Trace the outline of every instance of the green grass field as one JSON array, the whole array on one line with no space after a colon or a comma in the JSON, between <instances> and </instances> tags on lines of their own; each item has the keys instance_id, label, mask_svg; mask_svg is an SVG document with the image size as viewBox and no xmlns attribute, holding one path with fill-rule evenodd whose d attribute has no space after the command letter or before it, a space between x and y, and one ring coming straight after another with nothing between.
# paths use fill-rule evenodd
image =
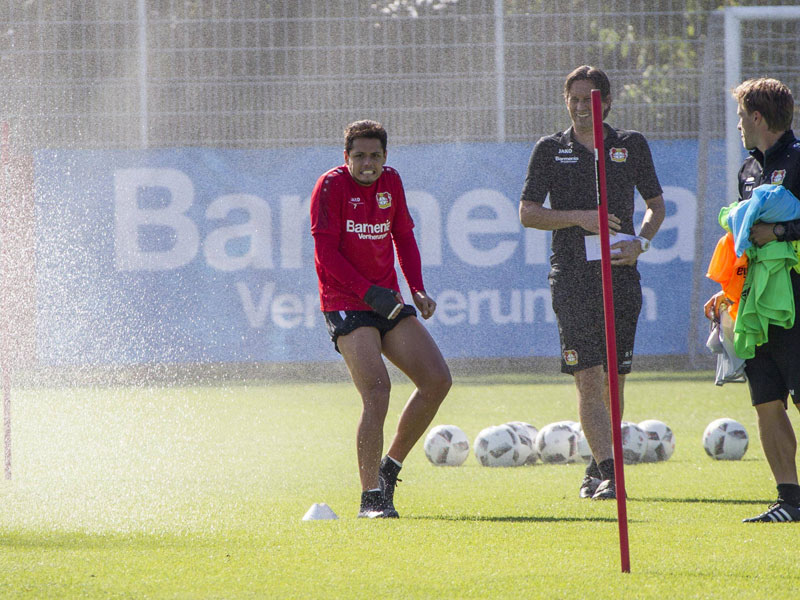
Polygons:
<instances>
[{"instance_id":1,"label":"green grass field","mask_svg":"<svg viewBox=\"0 0 800 600\"><path fill-rule=\"evenodd\" d=\"M670 425L678 439L675 453L669 462L626 466L632 573L621 574L615 503L580 500L576 495L583 467L577 464L495 469L480 467L473 455L459 468L432 467L419 446L407 459L396 496L400 520L370 521L355 519L359 495L353 438L360 404L350 383L175 388L25 389L14 392L14 479L0 482L0 598L621 598L790 598L800 589L799 525L742 525L741 519L763 511L776 493L758 439L745 385L713 386L711 373L631 375L626 388L626 420L658 418ZM539 427L553 421L576 418L574 390L568 377L509 376L458 378L435 423L457 423L472 440L482 427L524 419ZM722 415L740 420L750 432L750 448L742 462L716 462L706 456L700 440L706 424ZM301 522L302 515L315 502L327 502L341 518L334 521ZM387 437L411 387L397 377L387 429Z\"/></svg>"}]
</instances>

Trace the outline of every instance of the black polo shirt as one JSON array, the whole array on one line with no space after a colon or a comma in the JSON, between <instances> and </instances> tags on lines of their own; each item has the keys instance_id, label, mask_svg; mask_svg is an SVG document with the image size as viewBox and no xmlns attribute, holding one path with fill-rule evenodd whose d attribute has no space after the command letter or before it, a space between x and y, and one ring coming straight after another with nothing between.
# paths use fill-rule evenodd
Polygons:
<instances>
[{"instance_id":1,"label":"black polo shirt","mask_svg":"<svg viewBox=\"0 0 800 600\"><path fill-rule=\"evenodd\" d=\"M543 203L549 193L551 208L557 210L597 210L597 199L594 153L575 140L571 127L565 131L541 138L534 147L530 160L521 200ZM662 194L647 141L639 132L616 129L604 124L606 136L604 141L608 207L608 212L617 216L621 222L621 233L635 235L633 220L634 208L634 190L638 189L645 200ZM589 232L579 226L553 230L551 262L553 271L579 271L587 268L584 239Z\"/></svg>"},{"instance_id":2,"label":"black polo shirt","mask_svg":"<svg viewBox=\"0 0 800 600\"><path fill-rule=\"evenodd\" d=\"M764 153L757 149L750 151L750 155L744 162L739 172L739 193L740 199L749 199L754 188L764 184L778 184L785 187L800 200L800 142L795 137L792 130L788 130ZM791 241L800 239L800 220L787 223L785 239Z\"/></svg>"},{"instance_id":3,"label":"black polo shirt","mask_svg":"<svg viewBox=\"0 0 800 600\"><path fill-rule=\"evenodd\" d=\"M796 405L800 406L798 387L800 383L800 318L796 317L794 327L787 329L773 325L769 327L767 342L757 347L753 358L747 359L745 368L753 406L786 397L790 392ZM739 199L749 199L755 187L764 184L782 185L800 199L800 143L791 130L787 130L764 154L757 149L752 150L739 171ZM800 219L784 223L786 230L784 239L788 241L800 240ZM790 274L796 310L800 303L800 276L794 269L790 269Z\"/></svg>"}]
</instances>

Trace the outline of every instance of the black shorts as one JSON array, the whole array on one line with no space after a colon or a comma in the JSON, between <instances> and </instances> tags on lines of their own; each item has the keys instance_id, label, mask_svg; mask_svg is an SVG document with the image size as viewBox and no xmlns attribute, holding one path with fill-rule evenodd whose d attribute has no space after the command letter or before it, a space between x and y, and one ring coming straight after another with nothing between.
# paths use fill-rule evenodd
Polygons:
<instances>
[{"instance_id":1,"label":"black shorts","mask_svg":"<svg viewBox=\"0 0 800 600\"><path fill-rule=\"evenodd\" d=\"M768 342L755 348L755 357L746 360L745 367L752 404L757 405L781 399L786 407L789 394L795 404L800 404L800 319L796 313L794 325L791 329L785 329L779 326L770 326L767 333ZM795 301L795 311L800 310L800 276L792 270L791 277Z\"/></svg>"},{"instance_id":2,"label":"black shorts","mask_svg":"<svg viewBox=\"0 0 800 600\"><path fill-rule=\"evenodd\" d=\"M607 371L607 354L605 340L605 319L601 276L599 267L580 274L557 272L550 275L552 305L557 319L561 348L561 372L570 374L602 364ZM618 373L624 375L631 371L635 334L642 303L640 276L634 267L616 267L612 269Z\"/></svg>"},{"instance_id":3,"label":"black shorts","mask_svg":"<svg viewBox=\"0 0 800 600\"><path fill-rule=\"evenodd\" d=\"M406 304L394 319L387 319L373 311L354 310L350 311L331 311L323 312L329 334L337 352L339 352L337 341L340 336L346 335L361 327L373 327L378 329L381 339L403 319L410 316L416 316L417 312L413 306Z\"/></svg>"}]
</instances>

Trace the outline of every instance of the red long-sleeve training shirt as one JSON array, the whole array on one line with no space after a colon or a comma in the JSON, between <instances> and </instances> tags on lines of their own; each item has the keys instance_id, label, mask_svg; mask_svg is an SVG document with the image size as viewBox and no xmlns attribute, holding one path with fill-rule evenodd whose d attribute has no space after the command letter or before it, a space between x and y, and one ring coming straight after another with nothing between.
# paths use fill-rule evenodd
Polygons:
<instances>
[{"instance_id":1,"label":"red long-sleeve training shirt","mask_svg":"<svg viewBox=\"0 0 800 600\"><path fill-rule=\"evenodd\" d=\"M385 166L379 179L370 186L359 185L351 176L346 164L326 172L319 178L313 191L310 206L311 230L315 243L315 264L318 276L321 307L322 311L355 310L372 310L362 299L372 284L400 291L395 270L393 242L397 249L398 261L412 293L423 290L420 255L413 233L414 224L408 210L402 182L398 173L393 168Z\"/></svg>"}]
</instances>

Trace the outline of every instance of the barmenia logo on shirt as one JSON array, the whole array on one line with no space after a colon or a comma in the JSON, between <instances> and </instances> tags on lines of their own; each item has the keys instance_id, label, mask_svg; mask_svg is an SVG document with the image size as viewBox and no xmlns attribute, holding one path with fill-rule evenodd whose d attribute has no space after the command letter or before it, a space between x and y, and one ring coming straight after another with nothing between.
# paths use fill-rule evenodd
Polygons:
<instances>
[{"instance_id":1,"label":"barmenia logo on shirt","mask_svg":"<svg viewBox=\"0 0 800 600\"><path fill-rule=\"evenodd\" d=\"M388 220L382 223L375 224L367 223L357 223L350 219L346 220L346 231L358 234L360 239L383 239L389 234L391 227L391 222Z\"/></svg>"}]
</instances>

